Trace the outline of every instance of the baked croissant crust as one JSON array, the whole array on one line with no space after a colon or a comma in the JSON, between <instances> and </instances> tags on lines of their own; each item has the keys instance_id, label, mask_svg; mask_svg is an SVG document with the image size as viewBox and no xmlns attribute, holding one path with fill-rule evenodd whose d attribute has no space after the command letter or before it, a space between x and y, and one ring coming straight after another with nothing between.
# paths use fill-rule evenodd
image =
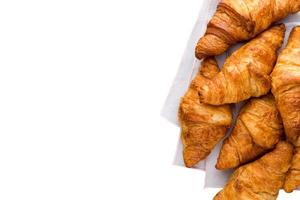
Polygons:
<instances>
[{"instance_id":1,"label":"baked croissant crust","mask_svg":"<svg viewBox=\"0 0 300 200\"><path fill-rule=\"evenodd\" d=\"M249 1L243 0L221 0L214 15L208 24L205 35L199 40L195 50L196 57L200 59L208 56L219 55L226 51L230 45L237 43L237 42L250 39L268 28L272 23L284 18L290 14L298 12L300 9L300 0L253 0Z\"/></svg>"},{"instance_id":2,"label":"baked croissant crust","mask_svg":"<svg viewBox=\"0 0 300 200\"><path fill-rule=\"evenodd\" d=\"M237 119L236 125L231 134L224 142L219 155L216 166L217 169L226 169L238 167L240 165L250 161L256 158L268 150L273 148L278 143L283 132L282 122L278 111L276 107L275 102L273 95L269 94L260 98L254 98L249 101L241 110Z\"/></svg>"},{"instance_id":3,"label":"baked croissant crust","mask_svg":"<svg viewBox=\"0 0 300 200\"><path fill-rule=\"evenodd\" d=\"M296 188L300 186L300 149L298 146L295 150L292 162L291 167L288 172L285 182L284 187L283 187L285 191L289 193L296 189Z\"/></svg>"},{"instance_id":4,"label":"baked croissant crust","mask_svg":"<svg viewBox=\"0 0 300 200\"><path fill-rule=\"evenodd\" d=\"M293 29L290 35L287 46L281 53L278 58L278 60L273 72L272 73L272 92L274 95L283 121L286 137L299 149L296 152L293 163L286 180L285 189L286 191L290 192L300 185L300 157L299 153L300 143L300 26Z\"/></svg>"},{"instance_id":5,"label":"baked croissant crust","mask_svg":"<svg viewBox=\"0 0 300 200\"><path fill-rule=\"evenodd\" d=\"M182 100L181 101L179 109L179 120L182 130L181 136L184 148L183 152L184 162L187 167L191 167L207 157L216 144L223 138L232 121L232 113L229 105L217 106L213 106L201 103L200 103L197 90L219 72L218 66L216 60L213 58L207 58L202 62L202 66L199 71Z\"/></svg>"},{"instance_id":6,"label":"baked croissant crust","mask_svg":"<svg viewBox=\"0 0 300 200\"><path fill-rule=\"evenodd\" d=\"M257 37L246 44L233 53L231 56L226 59L222 71L215 76L212 80L201 87L199 91L200 101L204 103L215 105L221 105L231 103L236 103L250 98L251 97L258 97L267 94L271 87L271 81L270 74L275 64L277 57L276 51L281 47L283 41L285 30L285 25L281 24L273 27L264 32Z\"/></svg>"},{"instance_id":7,"label":"baked croissant crust","mask_svg":"<svg viewBox=\"0 0 300 200\"><path fill-rule=\"evenodd\" d=\"M293 146L286 142L281 141L277 144L275 149L272 152L268 153L259 159L253 162L243 166L239 168L233 173L225 187L214 198L214 200L274 200L277 198L279 191L283 186L285 177L290 165L292 159L293 151Z\"/></svg>"},{"instance_id":8,"label":"baked croissant crust","mask_svg":"<svg viewBox=\"0 0 300 200\"><path fill-rule=\"evenodd\" d=\"M300 146L300 86L300 26L293 29L290 35L287 46L281 53L278 58L277 63L271 75L272 77L272 92L274 95L281 115L283 120L286 135L291 142L296 146Z\"/></svg>"}]
</instances>

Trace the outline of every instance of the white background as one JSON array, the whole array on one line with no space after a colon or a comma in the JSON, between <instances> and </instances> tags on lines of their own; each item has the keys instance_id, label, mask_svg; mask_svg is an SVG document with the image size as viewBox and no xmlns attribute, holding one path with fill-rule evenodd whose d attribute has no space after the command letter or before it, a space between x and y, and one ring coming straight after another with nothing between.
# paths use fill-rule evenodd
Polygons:
<instances>
[{"instance_id":1,"label":"white background","mask_svg":"<svg viewBox=\"0 0 300 200\"><path fill-rule=\"evenodd\" d=\"M201 0L153 0L149 1L133 0L113 0L101 1L81 0L21 1L0 1L0 200L18 200L22 199L39 200L73 200L80 199L84 200L159 199L211 199L218 190L204 189L204 172L177 167L172 165L180 129L158 116L174 77L191 30L197 18L201 4ZM299 192L288 195L281 192L279 199L299 199Z\"/></svg>"}]
</instances>

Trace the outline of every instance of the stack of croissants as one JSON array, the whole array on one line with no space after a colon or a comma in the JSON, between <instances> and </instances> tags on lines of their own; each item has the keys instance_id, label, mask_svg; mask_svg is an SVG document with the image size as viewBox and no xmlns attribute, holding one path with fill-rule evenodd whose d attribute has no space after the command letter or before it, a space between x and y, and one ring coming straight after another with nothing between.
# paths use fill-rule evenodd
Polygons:
<instances>
[{"instance_id":1,"label":"stack of croissants","mask_svg":"<svg viewBox=\"0 0 300 200\"><path fill-rule=\"evenodd\" d=\"M300 186L300 26L294 27L289 36L287 44L278 55L278 51L283 44L286 28L284 24L276 24L276 22L300 10L300 0L221 0L214 15L207 25L207 30L196 46L195 54L198 59L203 59L198 73L191 83L180 103L178 115L181 128L181 137L183 145L183 156L186 167L192 167L208 156L213 149L224 137L229 128L233 126L232 131L223 143L215 166L218 170L235 169L224 188L213 199L218 200L272 200L276 199L282 187L286 192L291 192ZM214 56L222 54L232 45L242 41L247 42L229 56L220 71ZM247 100L238 115L234 126L232 118L232 104L241 102Z\"/></svg>"}]
</instances>

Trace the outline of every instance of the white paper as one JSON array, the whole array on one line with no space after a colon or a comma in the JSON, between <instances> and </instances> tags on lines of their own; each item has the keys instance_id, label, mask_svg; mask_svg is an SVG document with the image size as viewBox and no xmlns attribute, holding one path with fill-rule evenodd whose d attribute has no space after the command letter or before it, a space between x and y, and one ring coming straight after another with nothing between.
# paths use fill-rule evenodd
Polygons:
<instances>
[{"instance_id":1,"label":"white paper","mask_svg":"<svg viewBox=\"0 0 300 200\"><path fill-rule=\"evenodd\" d=\"M172 123L178 126L178 122L177 115L180 99L185 93L190 83L198 71L201 62L197 59L196 60L194 51L198 40L204 33L208 22L215 12L219 0L204 1L196 24L195 25L189 40L176 76L169 93L162 110L161 115ZM204 170L206 171L205 187L216 188L223 187L232 171L233 170L223 171L215 170L215 166L222 142L220 142L208 157L206 160L201 162L193 168ZM286 26L287 29L285 37L285 41L281 49L285 47L290 32L293 27L300 24L300 13L287 17L282 21ZM180 166L184 166L182 155L182 144L180 138L179 140L174 161L174 164ZM241 43L231 47L227 52L220 56L217 56L218 63L221 68L225 59L225 58L242 45ZM239 111L244 102L237 104L233 107L234 122ZM229 135L234 125L231 128L226 135Z\"/></svg>"}]
</instances>

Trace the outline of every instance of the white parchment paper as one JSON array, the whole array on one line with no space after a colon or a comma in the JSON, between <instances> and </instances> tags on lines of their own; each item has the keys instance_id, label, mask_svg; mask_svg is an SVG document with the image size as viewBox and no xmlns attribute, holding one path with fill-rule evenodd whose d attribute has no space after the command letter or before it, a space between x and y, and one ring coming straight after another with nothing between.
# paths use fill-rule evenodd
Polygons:
<instances>
[{"instance_id":1,"label":"white parchment paper","mask_svg":"<svg viewBox=\"0 0 300 200\"><path fill-rule=\"evenodd\" d=\"M178 122L177 115L180 99L185 93L190 83L198 71L201 62L195 58L194 50L198 40L204 33L208 22L214 13L218 4L219 0L207 0L209 1L204 1L197 21L192 32L185 51L176 76L162 110L160 115L162 116L172 123L178 126ZM212 152L205 161L201 162L193 168L207 171L206 172L205 187L216 188L223 187L232 171L233 170L221 171L215 169L216 161L223 141L221 141ZM287 29L285 37L285 41L282 48L284 48L291 30L295 26L300 24L300 13L287 17L282 21L286 26ZM174 164L180 166L184 166L182 155L182 144L180 139L179 139L174 161ZM227 52L222 55L217 57L217 61L221 69L225 59L234 51L240 47L243 44L241 43L230 48ZM234 121L235 121L240 109L245 102L242 102L233 106L233 111ZM234 125L233 125L226 135L228 136L231 131Z\"/></svg>"}]
</instances>

